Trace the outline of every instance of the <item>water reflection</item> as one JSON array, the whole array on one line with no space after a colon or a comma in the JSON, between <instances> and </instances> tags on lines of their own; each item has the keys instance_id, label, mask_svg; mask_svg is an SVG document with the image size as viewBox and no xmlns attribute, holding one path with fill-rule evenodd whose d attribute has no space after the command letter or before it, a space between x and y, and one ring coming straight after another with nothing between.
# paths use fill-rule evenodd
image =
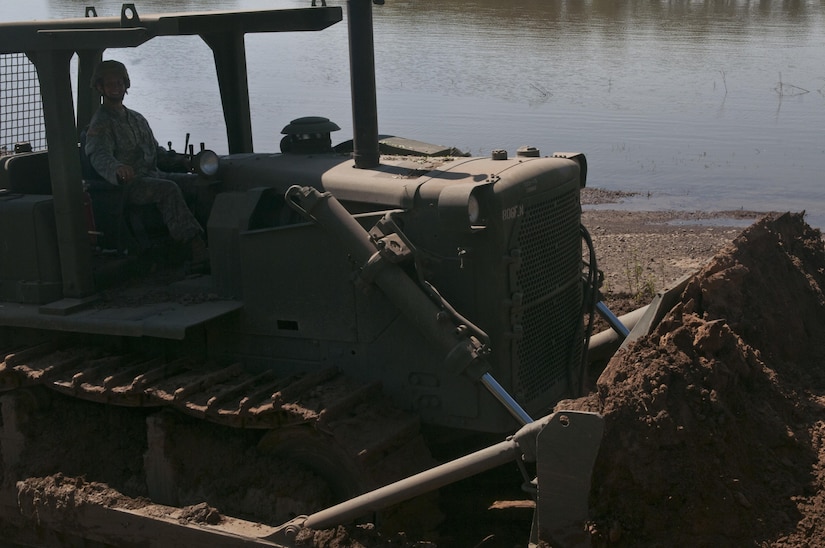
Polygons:
<instances>
[{"instance_id":1,"label":"water reflection","mask_svg":"<svg viewBox=\"0 0 825 548\"><path fill-rule=\"evenodd\" d=\"M674 32L689 29L695 33L707 33L722 30L736 34L777 25L812 25L811 14L822 10L821 4L800 0L770 1L689 1L543 0L522 0L507 2L500 0L477 0L445 2L441 0L389 0L385 6L376 7L376 16L404 20L408 26L429 26L440 23L452 26L474 26L480 30L528 31L532 29L546 30L553 24L571 25L575 34L588 30L613 36L630 35L630 28ZM261 0L144 0L135 2L138 12L198 11L216 9L270 9L310 6L310 0L265 1ZM99 15L118 14L123 2L115 0L92 2L85 0L48 0L49 17L82 16L86 6L95 5ZM329 5L346 5L345 0L328 0ZM571 31L564 27L551 27L557 32ZM4 15L3 20L13 20Z\"/></svg>"},{"instance_id":2,"label":"water reflection","mask_svg":"<svg viewBox=\"0 0 825 548\"><path fill-rule=\"evenodd\" d=\"M549 23L562 23L598 31L606 29L619 34L627 31L629 22L633 27L672 31L687 27L710 32L721 27L738 32L768 23L787 24L805 24L810 22L809 13L822 7L799 0L779 2L765 0L757 2L743 1L659 1L573 0L527 0L508 2L497 0L476 0L457 2L443 2L439 0L409 0L387 3L387 11L409 20L424 21L432 25L435 17L449 24L468 24L491 28L515 30L546 28ZM730 27L731 22L740 23L735 27Z\"/></svg>"}]
</instances>

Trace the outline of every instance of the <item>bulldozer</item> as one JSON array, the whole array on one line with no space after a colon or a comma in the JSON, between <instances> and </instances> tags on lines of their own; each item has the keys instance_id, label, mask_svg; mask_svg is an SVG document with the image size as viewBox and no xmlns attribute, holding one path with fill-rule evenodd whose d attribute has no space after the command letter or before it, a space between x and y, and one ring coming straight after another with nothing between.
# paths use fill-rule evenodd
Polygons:
<instances>
[{"instance_id":1,"label":"bulldozer","mask_svg":"<svg viewBox=\"0 0 825 548\"><path fill-rule=\"evenodd\" d=\"M582 394L593 316L601 313L623 338L628 330L599 300L599 277L592 245L581 223L580 191L586 184L587 164L583 153L542 154L532 146L473 158L456 149L378 133L372 11L379 1L349 0L345 8L325 5L287 9L141 14L134 4L123 4L120 16L98 16L93 7L81 18L0 24L0 55L32 69L19 75L4 74L2 85L29 79L42 109L43 143L11 136L0 159L0 401L3 469L0 526L8 538L25 545L65 545L68 538L119 546L294 546L298 532L365 520L474 474L515 461L536 507L526 545L585 546L590 473L600 445L602 423L597 414L554 409L560 400ZM199 36L212 51L229 151L221 156L205 148L161 151L173 168L199 175L191 209L201 213L208 241L209 273L188 274L186 260L148 210L129 210L119 187L97 179L84 156L83 134L101 99L86 83L105 54L139 46L161 36ZM333 120L298 114L285 128L280 150L254 150L244 35L251 33L318 32L347 20L353 121L353 139L332 146ZM310 471L326 492L323 504L298 504L265 522L231 517L195 522L180 519L183 476L196 465L171 462L174 425L185 419L193 437L199 425L212 425L253 438L256 448ZM142 504L115 504L112 497L94 497L66 478L36 487L22 473L44 436L30 433L58 418L58 402L89 402L105 417L127 411L143 424ZM434 447L443 439L499 439L444 461L434 458ZM13 101L3 103L3 126L18 114ZM74 419L85 424L102 415L88 412ZM94 462L77 475L94 480Z\"/></svg>"}]
</instances>

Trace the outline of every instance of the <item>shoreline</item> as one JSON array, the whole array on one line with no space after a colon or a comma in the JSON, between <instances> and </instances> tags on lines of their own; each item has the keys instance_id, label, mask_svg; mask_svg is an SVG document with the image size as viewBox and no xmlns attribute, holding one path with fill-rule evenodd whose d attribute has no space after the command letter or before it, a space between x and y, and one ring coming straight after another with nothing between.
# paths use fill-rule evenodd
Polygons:
<instances>
[{"instance_id":1,"label":"shoreline","mask_svg":"<svg viewBox=\"0 0 825 548\"><path fill-rule=\"evenodd\" d=\"M584 188L582 192L582 222L592 238L598 267L604 274L603 294L607 300L612 296L632 296L645 303L657 292L670 287L682 277L696 272L750 225L771 212L742 211L688 211L666 210L639 211L621 209L621 201L634 193ZM610 208L610 204L617 204L615 209Z\"/></svg>"}]
</instances>

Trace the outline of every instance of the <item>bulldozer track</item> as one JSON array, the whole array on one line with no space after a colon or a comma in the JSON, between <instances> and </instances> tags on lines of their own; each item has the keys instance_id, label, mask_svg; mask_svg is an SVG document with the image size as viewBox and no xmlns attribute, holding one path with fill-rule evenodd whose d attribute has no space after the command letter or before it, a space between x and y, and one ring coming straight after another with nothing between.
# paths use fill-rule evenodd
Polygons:
<instances>
[{"instance_id":1,"label":"bulldozer track","mask_svg":"<svg viewBox=\"0 0 825 548\"><path fill-rule=\"evenodd\" d=\"M347 377L333 366L310 373L283 376L271 371L253 371L237 363L222 367L192 358L163 359L132 352L117 353L97 346L53 341L0 350L0 395L21 393L38 386L66 395L71 400L84 400L107 406L174 410L203 423L260 432L258 447L275 458L288 459L316 473L343 499L397 480L435 465L420 430L418 416L395 408L381 392L380 383L362 383ZM47 513L28 510L17 492L30 483L49 479L21 476L14 480L8 474L0 491L0 523L16 524L13 535L24 535L32 527L58 535L68 534L91 539L120 539L117 527L86 536L98 523L85 523L80 506L100 504L100 512L115 511L105 503L81 502L60 504L53 519L42 519ZM440 520L436 504L429 502L393 509L381 517L391 528L400 520L432 514L431 525ZM282 518L261 515L258 519L267 526L279 524ZM75 494L65 500L83 499ZM60 541L42 545L60 545ZM31 523L33 515L41 516ZM90 454L90 462L98 458Z\"/></svg>"},{"instance_id":2,"label":"bulldozer track","mask_svg":"<svg viewBox=\"0 0 825 548\"><path fill-rule=\"evenodd\" d=\"M327 427L337 419L356 413L362 403L379 399L380 383L362 384L345 376L333 367L310 373L282 377L271 371L256 372L247 370L239 363L221 367L185 358L170 360L143 356L137 353L113 354L94 347L77 346L63 347L53 342L21 348L0 350L0 392L37 385L42 385L75 398L112 405L135 407L167 406L196 418L235 428L273 429L295 424L314 423L320 428Z\"/></svg>"},{"instance_id":3,"label":"bulldozer track","mask_svg":"<svg viewBox=\"0 0 825 548\"><path fill-rule=\"evenodd\" d=\"M133 353L114 353L95 346L65 345L51 340L43 344L0 350L0 393L36 386L42 386L76 399L114 406L171 408L196 419L234 428L268 430L268 435L300 430L317 434L341 450L352 463L363 489L373 488L435 464L420 433L418 416L395 408L381 392L380 383L362 383L349 378L333 367L309 373L281 376L272 371L250 371L237 362L223 367L189 358L165 359ZM285 446L296 438L285 435ZM279 439L277 435L269 441L277 446Z\"/></svg>"}]
</instances>

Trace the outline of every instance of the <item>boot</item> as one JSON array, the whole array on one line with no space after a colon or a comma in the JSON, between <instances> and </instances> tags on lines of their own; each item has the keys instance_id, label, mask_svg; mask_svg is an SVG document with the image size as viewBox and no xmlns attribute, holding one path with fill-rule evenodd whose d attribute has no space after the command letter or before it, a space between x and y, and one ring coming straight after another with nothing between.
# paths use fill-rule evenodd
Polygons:
<instances>
[{"instance_id":1,"label":"boot","mask_svg":"<svg viewBox=\"0 0 825 548\"><path fill-rule=\"evenodd\" d=\"M206 274L210 272L209 252L205 242L201 236L197 236L190 242L191 250L191 259L188 264L187 271L188 274Z\"/></svg>"}]
</instances>

